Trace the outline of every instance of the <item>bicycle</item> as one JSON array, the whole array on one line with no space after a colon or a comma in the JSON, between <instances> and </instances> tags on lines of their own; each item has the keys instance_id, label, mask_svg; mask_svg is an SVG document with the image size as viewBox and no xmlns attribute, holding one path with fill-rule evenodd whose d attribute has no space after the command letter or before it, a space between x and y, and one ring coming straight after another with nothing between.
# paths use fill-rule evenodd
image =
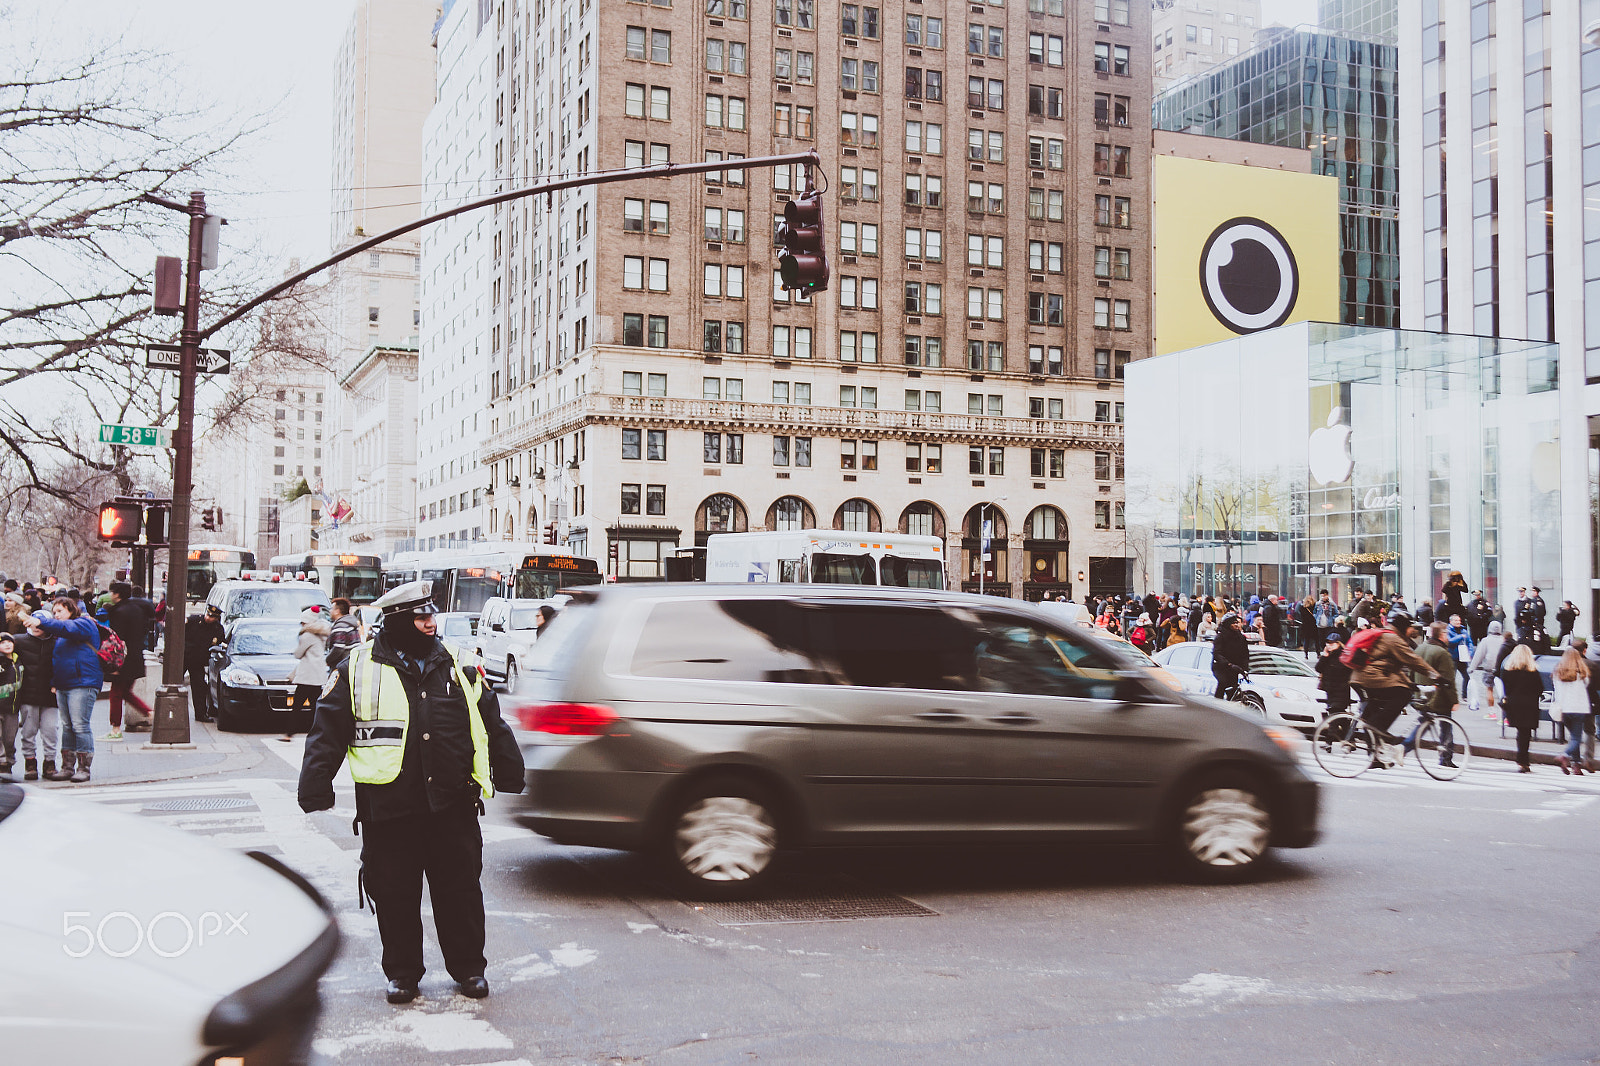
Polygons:
<instances>
[{"instance_id":1,"label":"bicycle","mask_svg":"<svg viewBox=\"0 0 1600 1066\"><path fill-rule=\"evenodd\" d=\"M1313 753L1318 765L1332 776L1347 779L1355 778L1386 758L1395 741L1366 723L1358 713L1340 712L1325 719L1313 734ZM1416 710L1420 718L1414 750L1424 771L1435 780L1453 780L1463 772L1471 758L1470 740L1460 722L1450 717L1436 714L1414 702L1410 710ZM1448 756L1448 761L1425 758L1423 749L1429 747Z\"/></svg>"}]
</instances>

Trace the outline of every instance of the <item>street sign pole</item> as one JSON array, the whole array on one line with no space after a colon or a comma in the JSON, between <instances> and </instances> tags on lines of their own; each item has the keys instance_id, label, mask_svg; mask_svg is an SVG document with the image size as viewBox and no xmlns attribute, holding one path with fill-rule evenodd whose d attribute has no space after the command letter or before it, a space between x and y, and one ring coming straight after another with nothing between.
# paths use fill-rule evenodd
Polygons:
<instances>
[{"instance_id":1,"label":"street sign pole","mask_svg":"<svg viewBox=\"0 0 1600 1066\"><path fill-rule=\"evenodd\" d=\"M189 526L192 486L193 430L198 349L200 345L199 315L206 212L204 192L193 191L186 208L189 218L188 259L179 369L178 422L173 437L174 453L172 507L170 518L166 626L161 689L157 692L150 744L190 745L191 741L188 693L184 683L184 662Z\"/></svg>"}]
</instances>

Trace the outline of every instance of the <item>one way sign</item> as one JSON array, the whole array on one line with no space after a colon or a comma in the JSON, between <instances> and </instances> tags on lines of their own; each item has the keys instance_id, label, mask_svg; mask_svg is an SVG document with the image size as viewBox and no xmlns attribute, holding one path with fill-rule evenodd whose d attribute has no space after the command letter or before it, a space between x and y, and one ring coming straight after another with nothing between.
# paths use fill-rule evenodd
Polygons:
<instances>
[{"instance_id":1,"label":"one way sign","mask_svg":"<svg viewBox=\"0 0 1600 1066\"><path fill-rule=\"evenodd\" d=\"M198 372L210 374L227 374L231 368L231 350L200 348L197 352L196 367ZM180 358L181 348L177 345L159 344L147 344L146 367L172 370L176 371L180 369Z\"/></svg>"}]
</instances>

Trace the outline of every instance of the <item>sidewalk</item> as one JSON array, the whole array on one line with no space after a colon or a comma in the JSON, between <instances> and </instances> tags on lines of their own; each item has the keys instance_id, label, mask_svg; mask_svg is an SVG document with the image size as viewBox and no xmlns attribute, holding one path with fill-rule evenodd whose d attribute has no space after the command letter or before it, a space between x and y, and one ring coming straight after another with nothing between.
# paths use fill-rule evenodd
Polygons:
<instances>
[{"instance_id":1,"label":"sidewalk","mask_svg":"<svg viewBox=\"0 0 1600 1066\"><path fill-rule=\"evenodd\" d=\"M102 740L109 728L108 691L101 694L91 719L95 740L91 783L76 785L66 782L28 782L46 788L91 788L96 785L172 780L253 768L266 754L259 746L251 743L251 735L222 733L215 724L190 720L191 746L149 745L150 733L129 731L125 720L123 740L115 741ZM146 653L147 676L134 684L134 694L152 706L163 668L159 657L154 653ZM19 757L11 779L22 784L24 767ZM134 712L130 718L143 717Z\"/></svg>"},{"instance_id":2,"label":"sidewalk","mask_svg":"<svg viewBox=\"0 0 1600 1066\"><path fill-rule=\"evenodd\" d=\"M1481 711L1475 715L1465 710L1455 716L1468 731L1474 758L1489 758L1516 761L1516 740L1515 731L1507 727L1502 738L1499 716L1488 717ZM1546 721L1541 723L1530 745L1530 763L1554 766L1566 747L1566 741L1553 739L1554 724Z\"/></svg>"}]
</instances>

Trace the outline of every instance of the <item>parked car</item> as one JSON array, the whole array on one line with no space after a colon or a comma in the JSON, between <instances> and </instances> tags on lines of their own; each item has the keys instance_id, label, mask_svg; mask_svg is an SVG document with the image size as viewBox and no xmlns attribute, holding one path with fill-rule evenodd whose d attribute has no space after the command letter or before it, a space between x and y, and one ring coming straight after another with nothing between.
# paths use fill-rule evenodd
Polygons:
<instances>
[{"instance_id":1,"label":"parked car","mask_svg":"<svg viewBox=\"0 0 1600 1066\"><path fill-rule=\"evenodd\" d=\"M1298 654L1284 649L1252 644L1249 648L1250 680L1241 680L1242 702L1257 711L1271 724L1290 727L1309 735L1322 720L1326 709L1326 695L1317 688L1319 678L1310 661ZM1215 691L1216 680L1211 671L1213 644L1209 642L1184 642L1159 651L1153 658L1181 681L1186 692L1208 696Z\"/></svg>"},{"instance_id":2,"label":"parked car","mask_svg":"<svg viewBox=\"0 0 1600 1066\"><path fill-rule=\"evenodd\" d=\"M535 642L539 608L544 601L518 600L494 596L486 601L479 618L477 644L485 672L492 680L502 683L508 692L516 692L520 670Z\"/></svg>"},{"instance_id":3,"label":"parked car","mask_svg":"<svg viewBox=\"0 0 1600 1066\"><path fill-rule=\"evenodd\" d=\"M265 583L258 581L224 580L216 583L208 594L207 605L219 607L222 625L228 627L239 618L297 618L304 609L315 605L331 613L331 603L327 593L320 586L307 582L287 582Z\"/></svg>"},{"instance_id":4,"label":"parked car","mask_svg":"<svg viewBox=\"0 0 1600 1066\"><path fill-rule=\"evenodd\" d=\"M960 593L811 586L611 585L567 606L521 663L526 704L517 708L529 786L517 815L523 824L561 843L652 852L681 893L727 899L764 890L779 850L808 845L878 845L982 841L1164 845L1186 874L1209 881L1247 877L1270 846L1305 847L1317 838L1317 789L1291 754L1303 741L1244 712L1173 692L1113 647L1024 605Z\"/></svg>"},{"instance_id":5,"label":"parked car","mask_svg":"<svg viewBox=\"0 0 1600 1066\"><path fill-rule=\"evenodd\" d=\"M231 732L264 730L304 732L310 727L312 715L304 710L290 711L294 686L289 680L296 663L294 656L300 630L298 619L266 618L241 618L229 629L227 642L212 647L207 667L207 679L211 686L214 711L219 729Z\"/></svg>"},{"instance_id":6,"label":"parked car","mask_svg":"<svg viewBox=\"0 0 1600 1066\"><path fill-rule=\"evenodd\" d=\"M317 981L336 956L340 937L328 904L303 878L264 853L239 854L164 825L74 797L0 783L0 860L6 871L0 939L6 946L6 965L0 969L0 1028L4 1029L7 1062L115 1063L130 1066L233 1062L275 1066L306 1061L320 1006Z\"/></svg>"},{"instance_id":7,"label":"parked car","mask_svg":"<svg viewBox=\"0 0 1600 1066\"><path fill-rule=\"evenodd\" d=\"M448 612L435 615L437 637L470 651L476 649L476 639L480 614L476 612Z\"/></svg>"}]
</instances>

